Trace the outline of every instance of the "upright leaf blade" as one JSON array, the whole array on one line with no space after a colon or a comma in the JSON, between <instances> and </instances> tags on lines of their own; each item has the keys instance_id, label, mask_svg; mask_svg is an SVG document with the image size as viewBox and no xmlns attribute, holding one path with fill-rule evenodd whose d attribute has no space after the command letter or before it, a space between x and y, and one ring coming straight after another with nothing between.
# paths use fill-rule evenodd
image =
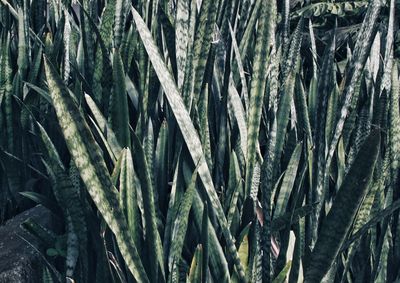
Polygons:
<instances>
[{"instance_id":1,"label":"upright leaf blade","mask_svg":"<svg viewBox=\"0 0 400 283\"><path fill-rule=\"evenodd\" d=\"M256 159L256 154L258 143L259 130L264 97L267 70L270 47L274 39L275 34L276 16L276 1L269 1L263 6L258 27L255 50L254 66L253 75L250 88L250 106L248 120L247 152L246 181L245 185L246 197L250 192L251 183Z\"/></svg>"},{"instance_id":2,"label":"upright leaf blade","mask_svg":"<svg viewBox=\"0 0 400 283\"><path fill-rule=\"evenodd\" d=\"M227 221L220 202L215 190L209 169L207 165L200 140L185 106L173 79L164 62L158 50L144 21L136 10L132 8L133 17L141 38L157 75L164 90L168 101L180 129L185 142L188 148L194 163L199 164L198 173L212 205L214 209L225 238L226 239L229 252L233 255L235 264L241 278L244 279L244 272L235 246L227 224Z\"/></svg>"},{"instance_id":3,"label":"upright leaf blade","mask_svg":"<svg viewBox=\"0 0 400 283\"><path fill-rule=\"evenodd\" d=\"M305 282L320 282L329 269L336 257L350 228L360 204L363 198L367 192L371 181L375 165L379 153L380 139L380 131L374 130L366 140L359 152L351 168L346 176L331 208L322 226L321 231L311 256L310 263L305 276Z\"/></svg>"},{"instance_id":4,"label":"upright leaf blade","mask_svg":"<svg viewBox=\"0 0 400 283\"><path fill-rule=\"evenodd\" d=\"M113 91L110 101L110 122L118 140L120 145L124 147L130 147L129 117L128 106L128 99L126 91L125 76L124 69L119 49L115 49L113 57L113 80L114 84Z\"/></svg>"},{"instance_id":5,"label":"upright leaf blade","mask_svg":"<svg viewBox=\"0 0 400 283\"><path fill-rule=\"evenodd\" d=\"M295 181L300 160L302 149L302 143L299 143L296 147L294 151L290 160L283 179L280 191L278 197L274 213L273 220L283 215L286 209L289 199L290 195L292 192L293 186Z\"/></svg>"},{"instance_id":6,"label":"upright leaf blade","mask_svg":"<svg viewBox=\"0 0 400 283\"><path fill-rule=\"evenodd\" d=\"M126 220L120 208L116 194L115 188L112 184L110 176L104 161L101 155L100 149L93 137L82 115L62 81L59 75L45 56L45 70L51 96L62 131L72 158L90 195L115 236L122 255L128 267L137 280L143 282L149 282L136 248L128 232Z\"/></svg>"}]
</instances>

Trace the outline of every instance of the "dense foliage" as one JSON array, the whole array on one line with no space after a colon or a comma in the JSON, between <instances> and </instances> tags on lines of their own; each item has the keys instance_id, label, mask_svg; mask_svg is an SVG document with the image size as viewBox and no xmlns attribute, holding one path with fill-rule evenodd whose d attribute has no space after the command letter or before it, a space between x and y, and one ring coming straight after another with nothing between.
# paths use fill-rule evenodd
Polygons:
<instances>
[{"instance_id":1,"label":"dense foliage","mask_svg":"<svg viewBox=\"0 0 400 283\"><path fill-rule=\"evenodd\" d=\"M39 239L43 263L43 282L242 282L391 282L400 280L399 170L400 166L400 92L398 62L400 33L398 20L399 0L350 1L200 0L82 0L78 2L54 0L0 0L0 223L38 203L50 209L63 223L63 231L50 231L29 219L22 226Z\"/></svg>"}]
</instances>

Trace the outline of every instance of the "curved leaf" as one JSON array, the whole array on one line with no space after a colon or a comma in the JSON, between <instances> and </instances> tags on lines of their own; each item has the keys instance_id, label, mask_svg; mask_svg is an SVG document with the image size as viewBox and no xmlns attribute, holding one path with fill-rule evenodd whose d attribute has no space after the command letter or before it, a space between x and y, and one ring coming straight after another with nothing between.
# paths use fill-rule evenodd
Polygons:
<instances>
[{"instance_id":1,"label":"curved leaf","mask_svg":"<svg viewBox=\"0 0 400 283\"><path fill-rule=\"evenodd\" d=\"M110 176L104 161L101 155L100 149L93 137L81 113L63 83L59 75L45 56L45 71L50 93L60 126L72 158L91 197L115 236L122 255L128 267L137 280L143 282L149 282L138 254L135 246L128 232L126 220L120 208L116 194L115 188L112 184Z\"/></svg>"}]
</instances>

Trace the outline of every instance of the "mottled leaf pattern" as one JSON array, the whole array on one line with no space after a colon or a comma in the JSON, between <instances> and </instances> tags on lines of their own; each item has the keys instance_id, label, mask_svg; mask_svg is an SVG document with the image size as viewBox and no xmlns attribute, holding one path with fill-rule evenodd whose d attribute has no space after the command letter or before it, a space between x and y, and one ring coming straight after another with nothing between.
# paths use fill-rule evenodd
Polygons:
<instances>
[{"instance_id":1,"label":"mottled leaf pattern","mask_svg":"<svg viewBox=\"0 0 400 283\"><path fill-rule=\"evenodd\" d=\"M222 0L78 1L42 0L0 1L0 224L35 204L40 204L55 214L62 230L51 231L29 220L22 225L41 245L45 253L40 255L44 282L311 282L395 282L400 278L399 171L399 32L397 20L398 1Z\"/></svg>"},{"instance_id":2,"label":"mottled leaf pattern","mask_svg":"<svg viewBox=\"0 0 400 283\"><path fill-rule=\"evenodd\" d=\"M380 146L380 132L376 129L369 136L360 150L352 167L345 178L334 201L333 205L324 222L319 236L311 256L310 265L306 271L305 282L319 282L327 272L335 259L339 251L359 206L369 187Z\"/></svg>"},{"instance_id":3,"label":"mottled leaf pattern","mask_svg":"<svg viewBox=\"0 0 400 283\"><path fill-rule=\"evenodd\" d=\"M132 241L131 237L128 233L126 219L121 210L107 169L105 165L98 146L95 141L81 113L73 101L68 91L63 84L59 76L52 65L45 58L46 75L49 86L50 92L63 134L70 152L90 195L115 235L122 254L128 266L137 279L143 282L147 282L148 280L135 246Z\"/></svg>"}]
</instances>

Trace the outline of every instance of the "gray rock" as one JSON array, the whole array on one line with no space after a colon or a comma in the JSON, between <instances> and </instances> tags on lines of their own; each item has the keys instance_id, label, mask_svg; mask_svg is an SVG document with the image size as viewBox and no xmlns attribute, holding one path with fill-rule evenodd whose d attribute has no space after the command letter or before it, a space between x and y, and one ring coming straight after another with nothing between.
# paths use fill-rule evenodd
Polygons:
<instances>
[{"instance_id":1,"label":"gray rock","mask_svg":"<svg viewBox=\"0 0 400 283\"><path fill-rule=\"evenodd\" d=\"M56 226L55 216L47 209L40 205L39 205L20 214L9 220L2 226L0 226L0 283L23 283L40 282L42 271L43 261L40 255L31 244L35 245L38 242L32 236L21 228L19 225L29 218L31 218L38 223L45 227L53 230Z\"/></svg>"}]
</instances>

